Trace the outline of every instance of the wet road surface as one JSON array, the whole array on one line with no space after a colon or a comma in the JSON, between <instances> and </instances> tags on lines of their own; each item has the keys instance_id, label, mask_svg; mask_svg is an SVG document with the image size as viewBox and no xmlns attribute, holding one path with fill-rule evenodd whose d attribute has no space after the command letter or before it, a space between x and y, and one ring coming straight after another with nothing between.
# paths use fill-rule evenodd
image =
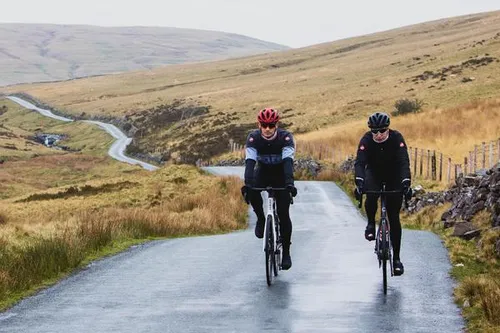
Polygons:
<instances>
[{"instance_id":1,"label":"wet road surface","mask_svg":"<svg viewBox=\"0 0 500 333\"><path fill-rule=\"evenodd\" d=\"M403 230L402 258L406 270L405 275L389 279L388 295L383 295L380 272L373 250L373 243L363 239L364 220L347 197L335 184L328 182L297 182L299 193L290 211L294 226L291 249L293 265L290 271L282 271L271 287L267 287L261 240L256 239L252 232L255 216L251 215L251 225L248 230L224 235L158 241L134 248L116 256L96 262L83 271L24 301L0 316L0 332L257 332L460 332L464 324L459 311L452 299L452 283L448 274L450 267L446 252L437 236L427 232ZM209 168L211 172L242 174L242 168Z\"/></svg>"}]
</instances>

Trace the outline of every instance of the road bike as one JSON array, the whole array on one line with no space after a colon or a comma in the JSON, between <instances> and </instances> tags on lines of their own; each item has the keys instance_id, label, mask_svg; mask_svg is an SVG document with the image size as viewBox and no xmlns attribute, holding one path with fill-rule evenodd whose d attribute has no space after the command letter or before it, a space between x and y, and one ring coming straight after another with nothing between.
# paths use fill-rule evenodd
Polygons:
<instances>
[{"instance_id":1,"label":"road bike","mask_svg":"<svg viewBox=\"0 0 500 333\"><path fill-rule=\"evenodd\" d=\"M402 195L402 190L397 190L385 191L386 186L383 182L381 191L363 191L364 194L380 195L381 207L381 216L378 231L376 232L375 245L375 251L379 264L379 268L382 268L383 276L383 288L384 294L387 294L387 263L389 263L391 278L394 274L392 256L392 245L390 237L390 223L388 223L386 204L386 195L393 195L397 194ZM359 201L359 208L362 208L362 195ZM406 198L405 199L405 208L408 204Z\"/></svg>"},{"instance_id":2,"label":"road bike","mask_svg":"<svg viewBox=\"0 0 500 333\"><path fill-rule=\"evenodd\" d=\"M274 277L278 276L278 272L282 269L281 262L282 264L282 251L283 247L281 235L280 236L279 218L277 212L277 208L275 194L276 191L289 191L285 188L271 187L264 187L260 188L251 188L255 191L265 191L269 194L267 200L265 207L265 221L263 243L263 248L265 255L266 279L268 286L271 286ZM290 193L291 204L293 204L293 199Z\"/></svg>"}]
</instances>

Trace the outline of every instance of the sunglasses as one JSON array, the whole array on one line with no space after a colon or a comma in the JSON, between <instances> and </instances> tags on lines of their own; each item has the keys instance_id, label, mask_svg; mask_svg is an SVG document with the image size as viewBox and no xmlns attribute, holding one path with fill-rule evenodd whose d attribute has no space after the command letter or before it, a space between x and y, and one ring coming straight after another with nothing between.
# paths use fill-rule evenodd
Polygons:
<instances>
[{"instance_id":1,"label":"sunglasses","mask_svg":"<svg viewBox=\"0 0 500 333\"><path fill-rule=\"evenodd\" d=\"M267 128L272 129L276 127L276 124L275 123L263 124L265 123L260 123L261 127L263 128Z\"/></svg>"},{"instance_id":2,"label":"sunglasses","mask_svg":"<svg viewBox=\"0 0 500 333\"><path fill-rule=\"evenodd\" d=\"M371 133L375 134L379 133L383 134L384 133L389 129L387 128L383 128L381 129L371 129Z\"/></svg>"}]
</instances>

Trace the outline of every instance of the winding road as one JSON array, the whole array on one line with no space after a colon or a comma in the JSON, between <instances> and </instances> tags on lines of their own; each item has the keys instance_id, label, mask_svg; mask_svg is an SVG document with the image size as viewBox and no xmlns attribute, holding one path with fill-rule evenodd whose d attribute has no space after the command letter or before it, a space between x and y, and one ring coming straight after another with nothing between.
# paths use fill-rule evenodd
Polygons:
<instances>
[{"instance_id":1,"label":"winding road","mask_svg":"<svg viewBox=\"0 0 500 333\"><path fill-rule=\"evenodd\" d=\"M139 165L147 170L153 171L159 168L158 167L136 159L131 158L125 155L126 147L132 142L132 138L127 137L123 132L114 125L97 121L84 120L84 122L93 124L99 126L116 139L108 151L109 156L119 161L135 165ZM73 122L74 120L56 115L49 110L40 108L33 104L18 97L12 96L8 96L7 98L16 103L28 109L36 111L45 116L58 120L66 122Z\"/></svg>"},{"instance_id":2,"label":"winding road","mask_svg":"<svg viewBox=\"0 0 500 333\"><path fill-rule=\"evenodd\" d=\"M402 252L406 273L402 276L389 279L388 295L383 295L380 272L373 250L373 244L363 240L364 219L345 194L332 182L298 181L299 193L290 211L294 225L292 250L293 268L288 271L282 271L272 286L267 287L261 241L254 237L252 224L247 230L223 235L156 241L136 247L118 255L94 262L84 270L24 301L0 315L0 332L18 333L91 332L354 332L461 332L465 326L452 297L453 282L449 276L450 266L446 251L437 236L429 232L404 230ZM205 168L210 172L220 175L234 174L242 176L243 168ZM256 221L251 212L250 221Z\"/></svg>"}]
</instances>

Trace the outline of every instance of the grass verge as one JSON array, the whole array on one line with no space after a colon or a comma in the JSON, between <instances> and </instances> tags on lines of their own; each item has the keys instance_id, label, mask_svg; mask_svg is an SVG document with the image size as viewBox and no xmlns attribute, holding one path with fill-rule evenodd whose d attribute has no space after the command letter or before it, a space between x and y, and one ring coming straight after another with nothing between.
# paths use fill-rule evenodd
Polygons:
<instances>
[{"instance_id":1,"label":"grass verge","mask_svg":"<svg viewBox=\"0 0 500 333\"><path fill-rule=\"evenodd\" d=\"M239 195L241 181L234 177L224 177L220 178L199 174L199 176L190 178L190 182L203 183L200 190L193 194L184 182L175 185L178 194L173 201L170 197L163 198L157 193L156 198L152 198L148 206L140 205L125 207L109 206L98 209L90 207L75 211L54 210L52 216L45 216L46 221L37 221L42 224L30 232L29 220L23 225L18 222L10 225L8 219L0 237L0 308L4 309L16 302L21 298L31 294L43 287L49 285L95 258L114 253L131 245L151 239L213 234L232 231L246 226L246 208ZM69 199L51 200L55 206ZM31 203L19 203L15 205L28 205Z\"/></svg>"}]
</instances>

